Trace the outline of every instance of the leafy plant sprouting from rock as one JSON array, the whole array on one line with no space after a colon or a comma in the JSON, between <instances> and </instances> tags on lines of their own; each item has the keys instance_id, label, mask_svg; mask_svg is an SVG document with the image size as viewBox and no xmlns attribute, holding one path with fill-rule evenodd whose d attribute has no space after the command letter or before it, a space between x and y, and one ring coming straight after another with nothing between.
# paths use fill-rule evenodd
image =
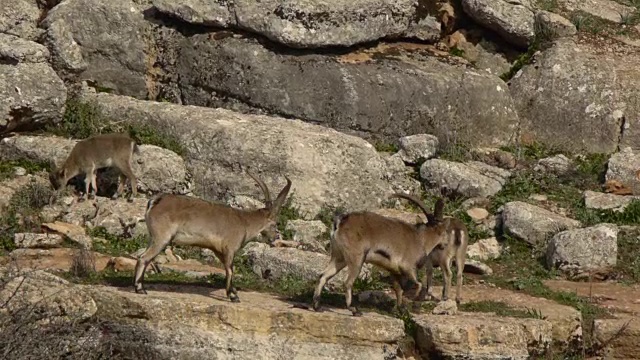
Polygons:
<instances>
[{"instance_id":1,"label":"leafy plant sprouting from rock","mask_svg":"<svg viewBox=\"0 0 640 360\"><path fill-rule=\"evenodd\" d=\"M154 128L149 125L140 125L126 124L106 118L96 104L89 102L83 102L77 99L72 98L67 101L64 115L61 123L46 128L46 132L56 135L70 137L78 139L84 139L93 135L117 132L126 132L139 144L147 144L159 146L175 152L179 155L184 155L186 151L184 147L176 137L161 130Z\"/></svg>"},{"instance_id":2,"label":"leafy plant sprouting from rock","mask_svg":"<svg viewBox=\"0 0 640 360\"><path fill-rule=\"evenodd\" d=\"M41 223L40 210L47 204L52 194L50 187L43 183L32 182L15 192L11 198L7 207L6 212L0 221L0 251L10 251L16 248L13 240L13 234L20 232L34 232L39 230Z\"/></svg>"}]
</instances>

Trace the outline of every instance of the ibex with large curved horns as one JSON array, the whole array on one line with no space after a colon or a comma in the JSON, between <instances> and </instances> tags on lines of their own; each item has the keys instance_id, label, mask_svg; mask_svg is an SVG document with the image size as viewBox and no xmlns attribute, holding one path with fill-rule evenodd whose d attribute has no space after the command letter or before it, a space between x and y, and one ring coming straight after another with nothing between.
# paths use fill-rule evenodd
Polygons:
<instances>
[{"instance_id":1,"label":"ibex with large curved horns","mask_svg":"<svg viewBox=\"0 0 640 360\"><path fill-rule=\"evenodd\" d=\"M395 218L385 217L369 211L353 212L335 217L331 232L331 258L319 280L313 296L313 308L318 312L320 295L325 283L345 267L349 268L346 283L346 305L355 317L362 314L352 304L352 287L364 263L370 263L385 269L391 273L398 306L402 305L403 288L399 284L404 275L418 285L417 294L421 292L422 285L417 279L417 268L423 266L429 253L441 242L446 240L446 224L433 220L442 217L444 202L440 197L435 205L435 215L430 214L424 203L411 195L396 193L390 197L402 198L412 201L423 211L430 223L411 224Z\"/></svg>"},{"instance_id":2,"label":"ibex with large curved horns","mask_svg":"<svg viewBox=\"0 0 640 360\"><path fill-rule=\"evenodd\" d=\"M237 209L224 204L182 195L162 194L152 198L148 203L145 218L151 240L148 248L138 259L135 270L134 286L137 293L146 293L142 285L142 280L147 265L170 243L177 245L188 245L211 249L224 266L226 274L226 294L233 303L240 301L233 283L233 262L235 255L247 241L262 233L272 237L276 231L276 222L280 209L284 203L291 186L291 180L285 175L287 183L273 202L267 186L250 172L246 173L252 177L263 191L265 198L265 208L250 210Z\"/></svg>"}]
</instances>

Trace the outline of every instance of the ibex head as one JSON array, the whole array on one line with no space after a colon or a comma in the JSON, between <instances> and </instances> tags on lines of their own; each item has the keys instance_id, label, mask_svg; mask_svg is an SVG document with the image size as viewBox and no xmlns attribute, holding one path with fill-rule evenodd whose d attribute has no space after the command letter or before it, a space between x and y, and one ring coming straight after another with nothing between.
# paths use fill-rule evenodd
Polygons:
<instances>
[{"instance_id":1,"label":"ibex head","mask_svg":"<svg viewBox=\"0 0 640 360\"><path fill-rule=\"evenodd\" d=\"M266 227L261 232L262 236L268 239L274 239L278 231L277 228L277 221L279 213L290 190L292 182L285 174L284 176L287 181L287 183L278 195L274 202L271 199L270 193L264 182L247 169L247 174L255 181L262 190L265 197L265 207L259 210L266 217L267 223Z\"/></svg>"}]
</instances>

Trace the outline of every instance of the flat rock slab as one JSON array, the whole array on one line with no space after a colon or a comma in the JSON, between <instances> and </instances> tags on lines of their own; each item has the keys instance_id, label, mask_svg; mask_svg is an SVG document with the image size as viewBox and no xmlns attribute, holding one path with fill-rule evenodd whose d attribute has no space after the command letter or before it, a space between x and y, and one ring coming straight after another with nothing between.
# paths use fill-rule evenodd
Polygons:
<instances>
[{"instance_id":1,"label":"flat rock slab","mask_svg":"<svg viewBox=\"0 0 640 360\"><path fill-rule=\"evenodd\" d=\"M581 297L590 298L594 303L611 311L616 312L625 313L636 316L640 315L640 285L634 285L628 286L610 282L575 282L564 280L545 280L544 284L553 290L574 293Z\"/></svg>"},{"instance_id":2,"label":"flat rock slab","mask_svg":"<svg viewBox=\"0 0 640 360\"><path fill-rule=\"evenodd\" d=\"M240 28L263 36L275 42L294 48L313 48L333 46L350 46L383 38L416 37L422 40L438 40L440 33L440 24L435 17L435 6L431 14L423 12L413 0L359 0L346 2L333 0L287 0L264 0L257 2L253 0L218 1L188 0L153 0L154 8L162 13L192 24L228 28Z\"/></svg>"},{"instance_id":3,"label":"flat rock slab","mask_svg":"<svg viewBox=\"0 0 640 360\"><path fill-rule=\"evenodd\" d=\"M489 314L468 313L457 315L422 315L414 317L418 328L415 342L424 353L435 353L441 356L474 360L495 359L530 359L529 350L542 350L551 343L552 324L546 320L521 318L499 317Z\"/></svg>"},{"instance_id":4,"label":"flat rock slab","mask_svg":"<svg viewBox=\"0 0 640 360\"><path fill-rule=\"evenodd\" d=\"M105 318L119 322L136 323L148 329L155 335L153 346L157 348L169 347L181 355L180 359L185 359L197 349L208 358L217 358L221 356L231 356L235 359L273 358L372 359L383 359L387 351L394 352L394 344L404 337L404 325L401 320L373 313L366 313L361 317L354 317L346 310L334 310L317 313L313 311L295 308L289 303L267 294L239 291L241 303L231 303L225 295L224 289L212 290L208 287L188 286L171 286L170 292L150 290L147 295L135 294L132 290L101 286L81 286L93 298L98 306L98 313Z\"/></svg>"},{"instance_id":5,"label":"flat rock slab","mask_svg":"<svg viewBox=\"0 0 640 360\"><path fill-rule=\"evenodd\" d=\"M569 306L559 304L551 300L535 297L522 293L498 288L490 287L486 285L469 285L463 287L462 291L463 303L482 301L488 301L503 302L513 308L522 310L533 309L537 310L553 324L553 340L566 343L572 340L578 333L581 334L581 326L582 317L580 312L574 308ZM434 286L432 294L442 294L442 286Z\"/></svg>"},{"instance_id":6,"label":"flat rock slab","mask_svg":"<svg viewBox=\"0 0 640 360\"><path fill-rule=\"evenodd\" d=\"M70 271L72 264L74 255L78 249L62 248L55 248L53 249L18 249L11 252L8 256L0 257L0 265L7 265L15 261L19 268L28 268L38 270L49 270ZM101 271L106 268L111 256L101 254L96 252L92 252L95 258L96 271Z\"/></svg>"},{"instance_id":7,"label":"flat rock slab","mask_svg":"<svg viewBox=\"0 0 640 360\"><path fill-rule=\"evenodd\" d=\"M640 338L640 320L636 317L624 317L617 319L598 319L594 321L593 338L600 344L608 344L609 351L607 353L607 359L618 359L623 360L640 358L640 343L637 338Z\"/></svg>"},{"instance_id":8,"label":"flat rock slab","mask_svg":"<svg viewBox=\"0 0 640 360\"><path fill-rule=\"evenodd\" d=\"M623 5L621 2L609 0L562 0L558 2L565 7L568 11L580 10L596 17L616 23L621 23L623 19L623 16L628 16L636 12L637 10L631 6Z\"/></svg>"},{"instance_id":9,"label":"flat rock slab","mask_svg":"<svg viewBox=\"0 0 640 360\"><path fill-rule=\"evenodd\" d=\"M534 245L539 243L543 243L548 240L554 235L562 231L576 228L581 226L580 222L552 212L543 208L525 202L517 201L506 203L502 212L502 228L505 233Z\"/></svg>"},{"instance_id":10,"label":"flat rock slab","mask_svg":"<svg viewBox=\"0 0 640 360\"><path fill-rule=\"evenodd\" d=\"M623 211L631 202L640 200L640 196L628 196L597 192L586 190L583 195L586 208L606 210Z\"/></svg>"}]
</instances>

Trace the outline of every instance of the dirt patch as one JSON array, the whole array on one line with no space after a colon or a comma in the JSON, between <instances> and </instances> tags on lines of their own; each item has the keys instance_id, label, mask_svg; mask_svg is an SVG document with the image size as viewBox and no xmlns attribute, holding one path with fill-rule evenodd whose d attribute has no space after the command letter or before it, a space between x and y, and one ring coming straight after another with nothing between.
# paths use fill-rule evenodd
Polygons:
<instances>
[{"instance_id":1,"label":"dirt patch","mask_svg":"<svg viewBox=\"0 0 640 360\"><path fill-rule=\"evenodd\" d=\"M610 282L588 283L590 282L575 282L564 280L548 280L543 283L553 290L569 292L575 293L582 297L589 298L596 304L612 311L636 315L640 315L640 285L627 286L616 283Z\"/></svg>"}]
</instances>

